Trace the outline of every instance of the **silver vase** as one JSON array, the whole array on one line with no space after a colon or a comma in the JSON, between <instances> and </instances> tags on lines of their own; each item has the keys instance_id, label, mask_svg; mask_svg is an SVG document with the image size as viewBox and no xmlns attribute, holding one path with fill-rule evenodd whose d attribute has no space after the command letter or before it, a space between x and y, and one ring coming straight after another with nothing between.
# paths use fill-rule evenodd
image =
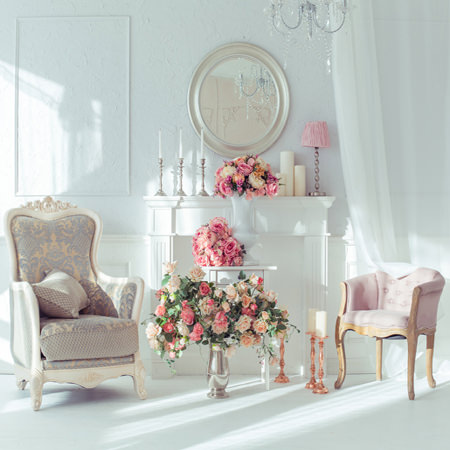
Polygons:
<instances>
[{"instance_id":1,"label":"silver vase","mask_svg":"<svg viewBox=\"0 0 450 450\"><path fill-rule=\"evenodd\" d=\"M228 384L230 372L229 369L228 359L225 355L223 349L215 345L210 345L210 351L207 375L207 380L210 390L207 395L209 398L220 399L229 397L229 394L225 391Z\"/></svg>"}]
</instances>

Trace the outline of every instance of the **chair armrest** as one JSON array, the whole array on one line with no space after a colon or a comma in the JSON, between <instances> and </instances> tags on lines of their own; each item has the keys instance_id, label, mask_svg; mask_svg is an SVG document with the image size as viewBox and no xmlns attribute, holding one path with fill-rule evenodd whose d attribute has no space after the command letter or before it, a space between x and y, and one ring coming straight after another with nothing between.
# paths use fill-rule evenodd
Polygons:
<instances>
[{"instance_id":1,"label":"chair armrest","mask_svg":"<svg viewBox=\"0 0 450 450\"><path fill-rule=\"evenodd\" d=\"M41 367L40 334L40 326L39 303L29 282L11 282L10 286L11 324L11 352L15 363L23 367L30 369Z\"/></svg>"},{"instance_id":2,"label":"chair armrest","mask_svg":"<svg viewBox=\"0 0 450 450\"><path fill-rule=\"evenodd\" d=\"M112 277L98 271L97 278L97 282L102 288L112 299L121 318L127 318L132 319L139 323L144 291L144 280L139 277Z\"/></svg>"},{"instance_id":3,"label":"chair armrest","mask_svg":"<svg viewBox=\"0 0 450 450\"><path fill-rule=\"evenodd\" d=\"M346 311L359 310L368 310L377 309L378 305L378 286L375 274L367 274L352 278L342 283L345 285L345 293L343 289L343 295L342 304L345 300L345 305L341 304L342 313L343 315ZM344 293L346 298L344 300Z\"/></svg>"},{"instance_id":4,"label":"chair armrest","mask_svg":"<svg viewBox=\"0 0 450 450\"><path fill-rule=\"evenodd\" d=\"M411 306L410 318L411 326L416 327L419 329L432 329L436 327L439 300L445 284L445 279L440 274L435 279L421 284L415 287L413 293L413 300Z\"/></svg>"}]
</instances>

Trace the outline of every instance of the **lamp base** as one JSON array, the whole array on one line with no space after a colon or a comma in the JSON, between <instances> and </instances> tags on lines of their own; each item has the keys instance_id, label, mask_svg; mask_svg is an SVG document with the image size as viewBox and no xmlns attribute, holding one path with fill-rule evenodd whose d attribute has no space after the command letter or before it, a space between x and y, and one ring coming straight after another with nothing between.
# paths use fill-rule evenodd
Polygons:
<instances>
[{"instance_id":1,"label":"lamp base","mask_svg":"<svg viewBox=\"0 0 450 450\"><path fill-rule=\"evenodd\" d=\"M324 192L312 191L314 192L310 192L309 191L308 196L324 196L328 195Z\"/></svg>"}]
</instances>

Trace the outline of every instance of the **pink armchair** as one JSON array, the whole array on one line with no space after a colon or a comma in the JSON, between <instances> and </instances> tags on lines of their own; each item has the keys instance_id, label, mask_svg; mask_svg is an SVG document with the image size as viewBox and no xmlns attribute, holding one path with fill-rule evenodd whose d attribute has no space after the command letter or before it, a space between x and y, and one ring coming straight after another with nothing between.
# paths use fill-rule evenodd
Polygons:
<instances>
[{"instance_id":1,"label":"pink armchair","mask_svg":"<svg viewBox=\"0 0 450 450\"><path fill-rule=\"evenodd\" d=\"M376 375L378 381L382 379L382 339L394 336L399 336L407 339L408 347L408 394L410 399L414 400L414 371L418 336L422 334L427 336L426 355L427 378L430 387L434 388L436 384L432 374L432 363L438 304L445 282L441 274L435 270L424 268L420 268L408 275L397 279L381 271L353 278L341 283L342 297L341 305L336 322L335 339L339 362L339 373L335 386L336 390L340 388L345 378L346 372L345 352L343 339L347 330L352 330L361 335L376 337Z\"/></svg>"}]
</instances>

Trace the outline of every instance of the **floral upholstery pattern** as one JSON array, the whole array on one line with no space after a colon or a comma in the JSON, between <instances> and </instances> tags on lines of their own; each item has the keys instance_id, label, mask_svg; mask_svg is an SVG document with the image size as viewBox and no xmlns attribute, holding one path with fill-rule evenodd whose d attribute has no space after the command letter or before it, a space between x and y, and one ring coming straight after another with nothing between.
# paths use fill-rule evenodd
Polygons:
<instances>
[{"instance_id":1,"label":"floral upholstery pattern","mask_svg":"<svg viewBox=\"0 0 450 450\"><path fill-rule=\"evenodd\" d=\"M41 328L41 351L48 361L100 358L105 358L127 356L135 353L139 350L137 324L134 320L100 316L96 315L80 315L80 319L41 318L40 324Z\"/></svg>"},{"instance_id":2,"label":"floral upholstery pattern","mask_svg":"<svg viewBox=\"0 0 450 450\"><path fill-rule=\"evenodd\" d=\"M117 311L112 300L104 290L96 283L89 280L83 279L79 281L79 282L85 291L88 297L90 302L88 306L80 311L82 315L83 314L88 314L104 316L111 317L118 317ZM129 318L127 317L121 317L124 318Z\"/></svg>"},{"instance_id":3,"label":"floral upholstery pattern","mask_svg":"<svg viewBox=\"0 0 450 450\"><path fill-rule=\"evenodd\" d=\"M76 279L95 279L90 260L91 245L95 230L95 221L86 215L75 215L56 220L43 220L23 215L14 217L11 223L11 231L18 260L18 275L20 280L36 283L40 282L51 269L59 269L69 274Z\"/></svg>"},{"instance_id":4,"label":"floral upholstery pattern","mask_svg":"<svg viewBox=\"0 0 450 450\"><path fill-rule=\"evenodd\" d=\"M98 367L103 367L128 364L133 364L135 359L133 354L128 356L111 358L82 359L77 360L59 361L49 361L46 359L42 359L43 366L45 370L77 369L89 368Z\"/></svg>"},{"instance_id":5,"label":"floral upholstery pattern","mask_svg":"<svg viewBox=\"0 0 450 450\"><path fill-rule=\"evenodd\" d=\"M119 313L119 317L123 319L130 319L132 316L132 312L134 304L137 288L136 284L132 282L128 283L122 284L111 283L103 286L103 289L109 296L113 301L115 306Z\"/></svg>"}]
</instances>

